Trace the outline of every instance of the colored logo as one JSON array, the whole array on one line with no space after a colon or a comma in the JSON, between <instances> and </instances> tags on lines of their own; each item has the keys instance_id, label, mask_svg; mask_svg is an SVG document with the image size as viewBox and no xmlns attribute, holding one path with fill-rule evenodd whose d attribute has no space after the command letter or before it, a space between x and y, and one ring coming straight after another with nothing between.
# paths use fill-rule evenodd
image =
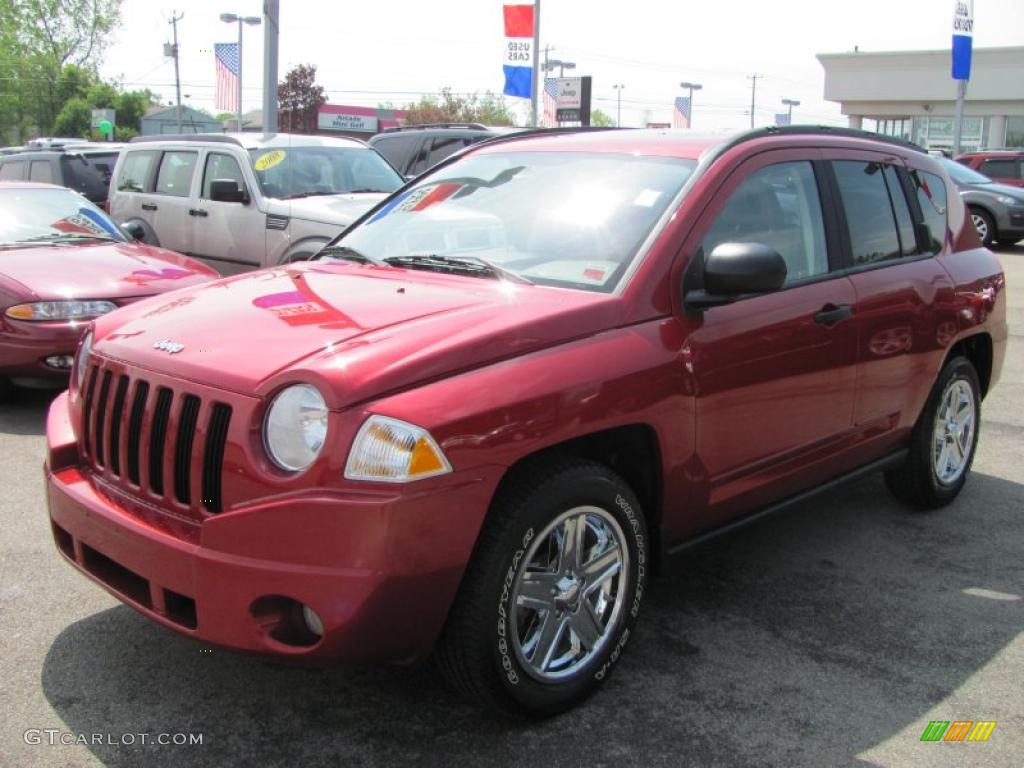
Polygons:
<instances>
[{"instance_id":1,"label":"colored logo","mask_svg":"<svg viewBox=\"0 0 1024 768\"><path fill-rule=\"evenodd\" d=\"M919 740L932 742L943 741L951 742L974 741L987 741L997 725L997 721L930 721Z\"/></svg>"}]
</instances>

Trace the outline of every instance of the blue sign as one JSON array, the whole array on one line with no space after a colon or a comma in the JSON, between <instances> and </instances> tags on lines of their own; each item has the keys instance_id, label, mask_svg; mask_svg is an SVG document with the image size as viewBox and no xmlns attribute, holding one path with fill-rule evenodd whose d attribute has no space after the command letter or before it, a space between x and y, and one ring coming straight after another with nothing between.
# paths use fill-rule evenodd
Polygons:
<instances>
[{"instance_id":1,"label":"blue sign","mask_svg":"<svg viewBox=\"0 0 1024 768\"><path fill-rule=\"evenodd\" d=\"M959 80L969 80L971 64L973 31L973 0L956 0L953 24L952 51L952 78Z\"/></svg>"}]
</instances>

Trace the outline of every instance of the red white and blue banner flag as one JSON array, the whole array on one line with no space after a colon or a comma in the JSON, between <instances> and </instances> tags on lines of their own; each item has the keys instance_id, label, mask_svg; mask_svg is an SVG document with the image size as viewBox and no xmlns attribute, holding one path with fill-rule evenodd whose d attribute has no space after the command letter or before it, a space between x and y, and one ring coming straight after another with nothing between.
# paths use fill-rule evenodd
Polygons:
<instances>
[{"instance_id":1,"label":"red white and blue banner flag","mask_svg":"<svg viewBox=\"0 0 1024 768\"><path fill-rule=\"evenodd\" d=\"M239 66L238 43L216 43L214 47L215 51L216 71L215 109L234 111L239 110L238 99L238 88Z\"/></svg>"},{"instance_id":2,"label":"red white and blue banner flag","mask_svg":"<svg viewBox=\"0 0 1024 768\"><path fill-rule=\"evenodd\" d=\"M534 56L533 43L535 18L534 13L535 9L533 4L507 4L503 6L505 38L505 47L503 67L505 80L503 94L521 98L531 98L533 93L532 72Z\"/></svg>"},{"instance_id":3,"label":"red white and blue banner flag","mask_svg":"<svg viewBox=\"0 0 1024 768\"><path fill-rule=\"evenodd\" d=\"M675 97L674 106L672 116L672 128L689 128L691 117L691 103L689 97Z\"/></svg>"}]
</instances>

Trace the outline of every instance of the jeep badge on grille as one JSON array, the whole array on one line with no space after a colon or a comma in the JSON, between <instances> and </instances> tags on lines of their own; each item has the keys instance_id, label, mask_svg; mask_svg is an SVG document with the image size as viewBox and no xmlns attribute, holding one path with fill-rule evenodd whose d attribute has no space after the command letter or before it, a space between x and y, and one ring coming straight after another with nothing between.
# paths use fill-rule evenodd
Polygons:
<instances>
[{"instance_id":1,"label":"jeep badge on grille","mask_svg":"<svg viewBox=\"0 0 1024 768\"><path fill-rule=\"evenodd\" d=\"M184 345L179 343L173 342L167 338L154 343L153 348L156 349L165 351L171 354L178 353L184 349Z\"/></svg>"}]
</instances>

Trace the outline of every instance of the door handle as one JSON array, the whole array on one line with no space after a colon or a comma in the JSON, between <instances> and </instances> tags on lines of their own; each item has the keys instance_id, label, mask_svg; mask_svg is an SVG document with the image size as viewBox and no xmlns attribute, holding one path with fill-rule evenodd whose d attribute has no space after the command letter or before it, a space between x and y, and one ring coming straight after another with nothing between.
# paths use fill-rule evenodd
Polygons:
<instances>
[{"instance_id":1,"label":"door handle","mask_svg":"<svg viewBox=\"0 0 1024 768\"><path fill-rule=\"evenodd\" d=\"M196 217L207 217L208 215L207 211L200 209L189 209L189 215Z\"/></svg>"},{"instance_id":2,"label":"door handle","mask_svg":"<svg viewBox=\"0 0 1024 768\"><path fill-rule=\"evenodd\" d=\"M147 211L156 211L159 207L155 204L149 203L142 203L141 208Z\"/></svg>"},{"instance_id":3,"label":"door handle","mask_svg":"<svg viewBox=\"0 0 1024 768\"><path fill-rule=\"evenodd\" d=\"M828 326L832 326L852 316L853 312L852 306L848 304L840 304L828 303L818 312L814 316L814 322L820 325Z\"/></svg>"}]
</instances>

